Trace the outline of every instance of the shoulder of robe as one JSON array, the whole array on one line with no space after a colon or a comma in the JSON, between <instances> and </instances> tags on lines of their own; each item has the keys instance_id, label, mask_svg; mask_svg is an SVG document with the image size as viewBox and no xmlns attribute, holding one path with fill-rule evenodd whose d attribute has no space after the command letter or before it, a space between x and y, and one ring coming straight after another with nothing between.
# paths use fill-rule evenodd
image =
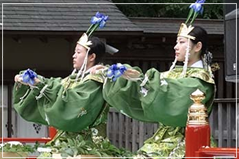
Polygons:
<instances>
[{"instance_id":1,"label":"shoulder of robe","mask_svg":"<svg viewBox=\"0 0 239 159\"><path fill-rule=\"evenodd\" d=\"M202 68L190 68L190 66L187 70L186 75L186 77L192 77L200 79L208 83L215 84L215 83L212 77L209 73L209 72ZM170 78L175 79L180 78L180 76L183 70L183 68L179 66L175 67L172 71L168 71L161 73L161 78Z\"/></svg>"},{"instance_id":2,"label":"shoulder of robe","mask_svg":"<svg viewBox=\"0 0 239 159\"><path fill-rule=\"evenodd\" d=\"M89 74L82 80L84 81L89 80L93 80L97 82L102 83L104 82L104 79L102 75L98 74L93 74L95 75L91 74Z\"/></svg>"},{"instance_id":3,"label":"shoulder of robe","mask_svg":"<svg viewBox=\"0 0 239 159\"><path fill-rule=\"evenodd\" d=\"M189 77L193 77L198 78L208 83L215 84L214 80L213 79L209 73L209 72L204 69L200 68L192 68L188 70L188 75Z\"/></svg>"}]
</instances>

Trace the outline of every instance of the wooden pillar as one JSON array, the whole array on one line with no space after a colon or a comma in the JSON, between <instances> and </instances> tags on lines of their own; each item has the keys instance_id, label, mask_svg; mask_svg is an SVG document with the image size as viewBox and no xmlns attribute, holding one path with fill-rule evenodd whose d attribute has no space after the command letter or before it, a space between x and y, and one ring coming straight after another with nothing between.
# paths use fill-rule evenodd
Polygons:
<instances>
[{"instance_id":1,"label":"wooden pillar","mask_svg":"<svg viewBox=\"0 0 239 159\"><path fill-rule=\"evenodd\" d=\"M12 137L13 130L12 125L12 87L9 83L8 88L8 100L7 115L8 115L7 122L7 135L8 137Z\"/></svg>"}]
</instances>

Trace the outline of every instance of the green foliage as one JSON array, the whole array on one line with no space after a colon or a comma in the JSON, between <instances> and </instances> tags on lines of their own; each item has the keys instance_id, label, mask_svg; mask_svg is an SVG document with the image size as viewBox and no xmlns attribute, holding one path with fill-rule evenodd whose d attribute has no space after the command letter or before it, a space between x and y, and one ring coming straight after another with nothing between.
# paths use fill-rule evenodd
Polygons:
<instances>
[{"instance_id":1,"label":"green foliage","mask_svg":"<svg viewBox=\"0 0 239 159\"><path fill-rule=\"evenodd\" d=\"M189 10L189 8L188 8L190 4L195 2L197 0L166 0L168 1L162 0L130 0L132 1L124 0L111 0L115 3L125 3L123 4L116 4L116 5L126 16L131 17L161 17L182 18L186 18L188 14ZM206 1L204 5L204 11L203 15L199 15L198 17L200 18L209 19L222 19L223 17L223 6L221 3L224 1L220 0L206 0ZM206 4L207 3L218 3L218 4ZM181 3L191 3L189 4L179 4ZM168 4L170 3L179 3L177 4ZM134 4L126 4L128 3L136 3ZM140 3L146 3L144 4L138 4ZM166 3L164 4L158 4L160 3Z\"/></svg>"},{"instance_id":2,"label":"green foliage","mask_svg":"<svg viewBox=\"0 0 239 159\"><path fill-rule=\"evenodd\" d=\"M37 158L38 159L48 159L52 157L52 154L49 152L44 152L40 154Z\"/></svg>"},{"instance_id":3,"label":"green foliage","mask_svg":"<svg viewBox=\"0 0 239 159\"><path fill-rule=\"evenodd\" d=\"M19 145L21 144L16 145L12 145L8 143L4 144L4 146L0 148L0 151L7 152L27 152L31 153L35 152L36 149L34 145L34 147L30 145Z\"/></svg>"},{"instance_id":4,"label":"green foliage","mask_svg":"<svg viewBox=\"0 0 239 159\"><path fill-rule=\"evenodd\" d=\"M70 133L65 136L62 136L52 143L52 153L60 153L62 157L67 157L69 156L74 157L78 155L95 155L101 157L123 156L128 157L133 155L132 153L123 149L119 149L110 143L110 141L106 138L101 137L97 136L93 136L92 138L86 138L79 134L75 135L76 134L70 134Z\"/></svg>"}]
</instances>

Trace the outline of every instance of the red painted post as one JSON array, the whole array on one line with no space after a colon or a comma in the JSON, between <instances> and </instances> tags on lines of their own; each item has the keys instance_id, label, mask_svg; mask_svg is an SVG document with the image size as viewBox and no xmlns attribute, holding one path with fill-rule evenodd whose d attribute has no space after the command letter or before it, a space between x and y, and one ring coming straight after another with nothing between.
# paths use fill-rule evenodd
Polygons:
<instances>
[{"instance_id":1,"label":"red painted post","mask_svg":"<svg viewBox=\"0 0 239 159\"><path fill-rule=\"evenodd\" d=\"M185 138L186 152L185 157L190 158L196 157L196 151L198 151L201 147L205 146L209 146L210 148L210 127L208 124L207 116L208 117L206 108L201 102L205 97L204 93L199 90L197 90L191 94L191 98L194 102L194 104L189 108L188 113L188 119L186 128L185 133Z\"/></svg>"},{"instance_id":2,"label":"red painted post","mask_svg":"<svg viewBox=\"0 0 239 159\"><path fill-rule=\"evenodd\" d=\"M48 129L49 131L49 136L52 140L53 139L57 132L56 128L55 128L51 126L50 125Z\"/></svg>"},{"instance_id":3,"label":"red painted post","mask_svg":"<svg viewBox=\"0 0 239 159\"><path fill-rule=\"evenodd\" d=\"M187 125L186 130L186 137L185 141L186 147L186 157L196 157L196 156L195 152L199 150L202 146L210 146L210 129L209 125Z\"/></svg>"}]
</instances>

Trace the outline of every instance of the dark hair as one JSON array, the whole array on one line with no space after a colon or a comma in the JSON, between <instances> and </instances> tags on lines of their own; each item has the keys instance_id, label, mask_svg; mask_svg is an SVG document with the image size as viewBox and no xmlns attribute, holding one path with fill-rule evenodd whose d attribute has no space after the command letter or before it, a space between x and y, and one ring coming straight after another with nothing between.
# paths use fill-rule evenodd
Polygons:
<instances>
[{"instance_id":1,"label":"dark hair","mask_svg":"<svg viewBox=\"0 0 239 159\"><path fill-rule=\"evenodd\" d=\"M208 45L208 35L206 31L206 30L199 26L194 26L194 29L188 34L195 37L195 40L191 40L194 44L198 44L196 43L200 42L202 43L201 56L207 53Z\"/></svg>"},{"instance_id":2,"label":"dark hair","mask_svg":"<svg viewBox=\"0 0 239 159\"><path fill-rule=\"evenodd\" d=\"M101 60L105 53L105 44L97 37L91 36L93 37L88 38L90 39L88 40L92 42L92 45L90 45L90 49L89 54L90 55L94 53L96 54L95 64L98 64Z\"/></svg>"}]
</instances>

